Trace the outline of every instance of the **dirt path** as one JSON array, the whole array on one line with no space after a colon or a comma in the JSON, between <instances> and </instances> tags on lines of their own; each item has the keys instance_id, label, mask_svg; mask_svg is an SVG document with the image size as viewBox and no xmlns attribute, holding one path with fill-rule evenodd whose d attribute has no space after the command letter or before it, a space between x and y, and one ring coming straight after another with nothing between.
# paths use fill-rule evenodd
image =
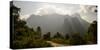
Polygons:
<instances>
[{"instance_id":1,"label":"dirt path","mask_svg":"<svg viewBox=\"0 0 100 50\"><path fill-rule=\"evenodd\" d=\"M52 46L57 47L61 46L65 46L66 45L56 43L51 41L46 41L46 42L51 44Z\"/></svg>"}]
</instances>

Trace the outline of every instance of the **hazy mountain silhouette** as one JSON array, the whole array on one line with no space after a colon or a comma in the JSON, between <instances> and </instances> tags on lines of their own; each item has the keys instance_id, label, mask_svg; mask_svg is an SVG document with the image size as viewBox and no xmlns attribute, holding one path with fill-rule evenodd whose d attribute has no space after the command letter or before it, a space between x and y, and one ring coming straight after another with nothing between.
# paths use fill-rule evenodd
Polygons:
<instances>
[{"instance_id":1,"label":"hazy mountain silhouette","mask_svg":"<svg viewBox=\"0 0 100 50\"><path fill-rule=\"evenodd\" d=\"M89 23L79 17L81 16L77 14L71 15L73 16L66 15L62 15L54 14L41 16L37 15L33 15L33 14L25 21L27 21L27 25L30 27L35 27L40 26L42 29L43 34L48 33L46 32L51 32L53 36L55 34L53 33L59 32L64 35L67 33L75 33L73 32L78 33L82 33L86 32L86 31L88 27Z\"/></svg>"},{"instance_id":2,"label":"hazy mountain silhouette","mask_svg":"<svg viewBox=\"0 0 100 50\"><path fill-rule=\"evenodd\" d=\"M73 17L67 15L67 18L64 19L64 27L67 33L81 33L81 34L86 32L88 28L89 24L89 23L81 18L79 14L76 14L72 15Z\"/></svg>"}]
</instances>

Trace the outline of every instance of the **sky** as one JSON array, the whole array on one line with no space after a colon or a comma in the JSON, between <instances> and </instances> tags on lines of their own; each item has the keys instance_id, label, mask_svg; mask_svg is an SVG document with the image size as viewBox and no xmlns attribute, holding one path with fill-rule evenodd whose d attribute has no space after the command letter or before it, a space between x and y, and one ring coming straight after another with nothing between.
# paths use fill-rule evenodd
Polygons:
<instances>
[{"instance_id":1,"label":"sky","mask_svg":"<svg viewBox=\"0 0 100 50\"><path fill-rule=\"evenodd\" d=\"M80 17L90 23L94 21L95 20L97 20L97 12L94 11L97 10L96 5L86 5L74 4L60 3L54 3L40 2L24 1L14 1L14 5L20 8L21 8L20 16L21 14L20 19L27 19L31 16L29 15L33 15L32 14L41 16L54 14L65 15L70 15L71 16L77 13L78 15L79 13Z\"/></svg>"}]
</instances>

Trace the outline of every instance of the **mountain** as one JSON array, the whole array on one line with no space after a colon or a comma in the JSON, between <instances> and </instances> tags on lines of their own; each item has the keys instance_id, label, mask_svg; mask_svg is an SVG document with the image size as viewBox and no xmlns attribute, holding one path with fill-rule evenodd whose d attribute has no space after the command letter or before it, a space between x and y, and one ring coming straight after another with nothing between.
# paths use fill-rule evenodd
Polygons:
<instances>
[{"instance_id":1,"label":"mountain","mask_svg":"<svg viewBox=\"0 0 100 50\"><path fill-rule=\"evenodd\" d=\"M87 32L88 26L89 28L89 23L81 18L79 14L76 14L72 15L72 17L67 15L67 18L64 19L64 29L65 29L67 33L79 33L83 34L83 33Z\"/></svg>"},{"instance_id":2,"label":"mountain","mask_svg":"<svg viewBox=\"0 0 100 50\"><path fill-rule=\"evenodd\" d=\"M80 15L76 14L72 15L73 16L66 15L62 15L54 14L41 16L32 14L26 21L28 26L30 27L37 28L35 27L40 26L42 29L42 33L44 34L48 32L51 32L53 36L56 32L60 32L63 36L64 35L67 33L75 33L73 32L77 33L75 32L79 33L83 33L86 32L86 31L88 27L89 23L82 19L81 19Z\"/></svg>"}]
</instances>

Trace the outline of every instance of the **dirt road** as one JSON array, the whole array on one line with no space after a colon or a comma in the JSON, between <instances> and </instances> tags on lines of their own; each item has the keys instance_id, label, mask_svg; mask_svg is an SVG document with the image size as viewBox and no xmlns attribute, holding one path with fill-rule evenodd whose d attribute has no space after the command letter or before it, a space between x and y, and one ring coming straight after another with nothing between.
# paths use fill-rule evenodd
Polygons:
<instances>
[{"instance_id":1,"label":"dirt road","mask_svg":"<svg viewBox=\"0 0 100 50\"><path fill-rule=\"evenodd\" d=\"M65 46L65 45L52 42L53 41L46 41L46 42L51 44L52 46L57 47L61 46Z\"/></svg>"}]
</instances>

